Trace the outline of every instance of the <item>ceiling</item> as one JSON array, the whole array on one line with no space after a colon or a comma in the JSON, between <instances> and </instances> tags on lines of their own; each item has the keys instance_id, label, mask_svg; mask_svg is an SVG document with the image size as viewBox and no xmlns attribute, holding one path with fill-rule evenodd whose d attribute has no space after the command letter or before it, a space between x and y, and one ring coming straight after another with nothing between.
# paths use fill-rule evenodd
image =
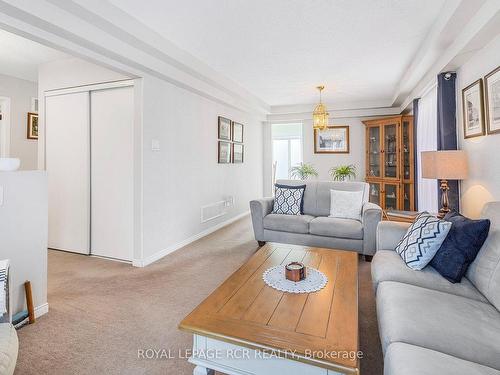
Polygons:
<instances>
[{"instance_id":1,"label":"ceiling","mask_svg":"<svg viewBox=\"0 0 500 375\"><path fill-rule=\"evenodd\" d=\"M30 81L36 82L38 79L38 66L43 63L50 61L68 57L68 55L25 38L0 29L0 74L8 75Z\"/></svg>"},{"instance_id":2,"label":"ceiling","mask_svg":"<svg viewBox=\"0 0 500 375\"><path fill-rule=\"evenodd\" d=\"M394 98L400 81L439 14L445 0L261 0L182 0L149 0L147 4L134 0L110 0L113 4L157 32L162 36L242 86L271 106L313 103L317 101L315 86L321 83L326 85L324 96L326 103L338 103L387 102Z\"/></svg>"}]
</instances>

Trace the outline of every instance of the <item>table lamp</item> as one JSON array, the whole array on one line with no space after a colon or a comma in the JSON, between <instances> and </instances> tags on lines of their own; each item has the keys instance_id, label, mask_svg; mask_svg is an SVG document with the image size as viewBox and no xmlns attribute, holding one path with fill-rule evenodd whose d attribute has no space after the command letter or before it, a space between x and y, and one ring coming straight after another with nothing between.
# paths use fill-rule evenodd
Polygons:
<instances>
[{"instance_id":1,"label":"table lamp","mask_svg":"<svg viewBox=\"0 0 500 375\"><path fill-rule=\"evenodd\" d=\"M466 152L462 150L444 150L442 151L426 151L421 153L422 177L430 179L441 179L440 188L442 192L441 203L442 206L439 211L438 218L443 218L450 210L448 196L448 192L449 188L448 184L448 180L461 180L467 178L468 170L468 165Z\"/></svg>"}]
</instances>

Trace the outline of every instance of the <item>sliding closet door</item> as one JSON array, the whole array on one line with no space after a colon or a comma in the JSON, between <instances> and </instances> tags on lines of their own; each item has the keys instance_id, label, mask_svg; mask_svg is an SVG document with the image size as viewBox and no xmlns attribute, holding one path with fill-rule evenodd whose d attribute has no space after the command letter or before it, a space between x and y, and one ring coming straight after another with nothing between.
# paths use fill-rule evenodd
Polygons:
<instances>
[{"instance_id":1,"label":"sliding closet door","mask_svg":"<svg viewBox=\"0 0 500 375\"><path fill-rule=\"evenodd\" d=\"M99 91L92 91L90 95L91 123L91 254L125 260L133 260L133 219L134 215L133 204L133 128L134 110L133 87L124 87Z\"/></svg>"},{"instance_id":2,"label":"sliding closet door","mask_svg":"<svg viewBox=\"0 0 500 375\"><path fill-rule=\"evenodd\" d=\"M82 92L55 96L49 96L45 98L46 147L46 167L48 175L49 211L49 230L48 243L50 248L88 254L90 249L90 139L89 116L89 92Z\"/></svg>"}]
</instances>

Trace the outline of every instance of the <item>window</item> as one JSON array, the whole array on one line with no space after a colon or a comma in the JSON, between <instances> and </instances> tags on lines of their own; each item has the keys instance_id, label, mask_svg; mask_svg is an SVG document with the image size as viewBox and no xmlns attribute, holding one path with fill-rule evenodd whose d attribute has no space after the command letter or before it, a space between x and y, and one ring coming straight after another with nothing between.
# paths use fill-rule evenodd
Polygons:
<instances>
[{"instance_id":1,"label":"window","mask_svg":"<svg viewBox=\"0 0 500 375\"><path fill-rule=\"evenodd\" d=\"M290 169L303 161L302 144L302 123L294 123L292 124L272 124L272 136L273 158L273 165L275 165L275 175L273 181L280 179L287 179L291 178L290 173Z\"/></svg>"}]
</instances>

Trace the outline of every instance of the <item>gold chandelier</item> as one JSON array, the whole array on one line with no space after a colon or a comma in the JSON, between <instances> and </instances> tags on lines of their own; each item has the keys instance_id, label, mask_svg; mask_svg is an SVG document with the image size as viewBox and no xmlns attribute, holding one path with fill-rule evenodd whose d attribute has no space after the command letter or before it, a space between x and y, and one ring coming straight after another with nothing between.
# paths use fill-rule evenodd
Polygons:
<instances>
[{"instance_id":1,"label":"gold chandelier","mask_svg":"<svg viewBox=\"0 0 500 375\"><path fill-rule=\"evenodd\" d=\"M324 104L322 103L321 98L321 93L324 88L324 86L318 86L317 89L319 90L320 96L320 100L319 102L314 109L313 114L313 129L323 130L327 128L328 124L328 118L329 114Z\"/></svg>"}]
</instances>

